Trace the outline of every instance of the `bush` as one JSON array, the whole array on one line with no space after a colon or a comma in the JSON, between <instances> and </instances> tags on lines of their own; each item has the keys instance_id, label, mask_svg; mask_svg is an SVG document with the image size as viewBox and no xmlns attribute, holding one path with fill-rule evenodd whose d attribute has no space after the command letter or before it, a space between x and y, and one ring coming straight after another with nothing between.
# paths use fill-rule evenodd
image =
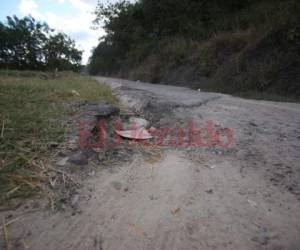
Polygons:
<instances>
[{"instance_id":1,"label":"bush","mask_svg":"<svg viewBox=\"0 0 300 250\"><path fill-rule=\"evenodd\" d=\"M300 3L296 0L279 1L263 0L239 1L235 0L225 1L161 0L163 1L141 0L134 3L122 3L106 7L102 5L96 12L98 21L105 20L105 27L107 34L94 52L89 67L91 73L111 75L154 82L166 82L187 85L203 89L228 93L257 92L269 92L298 99L299 94L300 15ZM174 81L175 76L180 76L178 81Z\"/></svg>"}]
</instances>

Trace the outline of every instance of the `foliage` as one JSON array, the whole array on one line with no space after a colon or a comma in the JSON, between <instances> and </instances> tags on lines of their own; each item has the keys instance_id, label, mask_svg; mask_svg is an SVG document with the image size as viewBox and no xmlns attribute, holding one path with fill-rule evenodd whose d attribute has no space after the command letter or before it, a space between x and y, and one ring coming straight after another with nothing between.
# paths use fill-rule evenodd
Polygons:
<instances>
[{"instance_id":1,"label":"foliage","mask_svg":"<svg viewBox=\"0 0 300 250\"><path fill-rule=\"evenodd\" d=\"M230 93L248 91L273 91L278 94L289 95L298 95L300 90L299 82L300 52L300 4L298 0L247 0L243 1L235 0L224 1L220 0L139 0L133 3L121 1L115 4L104 5L99 3L95 11L95 24L104 26L106 34L95 49L90 59L89 70L91 74L111 75L155 82L166 81L169 74L178 68L185 66L192 68L191 72L196 72L192 79L208 79L206 83L201 82L195 83L199 88Z\"/></svg>"},{"instance_id":2,"label":"foliage","mask_svg":"<svg viewBox=\"0 0 300 250\"><path fill-rule=\"evenodd\" d=\"M0 22L0 68L24 70L53 70L56 68L60 70L79 70L81 62L82 52L75 48L75 42L63 33L57 33L46 24L37 21L30 16L19 19L18 17L14 16L12 17L7 17L6 23Z\"/></svg>"}]
</instances>

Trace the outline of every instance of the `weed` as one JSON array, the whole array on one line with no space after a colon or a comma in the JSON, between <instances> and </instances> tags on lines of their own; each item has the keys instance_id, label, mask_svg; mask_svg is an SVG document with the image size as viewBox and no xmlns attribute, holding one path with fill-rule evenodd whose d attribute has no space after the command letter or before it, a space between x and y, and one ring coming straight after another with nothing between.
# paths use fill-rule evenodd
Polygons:
<instances>
[{"instance_id":1,"label":"weed","mask_svg":"<svg viewBox=\"0 0 300 250\"><path fill-rule=\"evenodd\" d=\"M45 193L45 184L49 179L49 169L45 168L42 163L45 158L49 158L53 149L53 141L57 144L63 142L65 138L66 121L73 103L85 100L91 100L95 101L103 99L109 101L114 102L115 100L109 88L88 77L71 73L62 73L57 77L47 74L39 72L0 71L0 78L0 158L0 204L12 198L27 197L32 195ZM40 76L46 76L42 80Z\"/></svg>"}]
</instances>

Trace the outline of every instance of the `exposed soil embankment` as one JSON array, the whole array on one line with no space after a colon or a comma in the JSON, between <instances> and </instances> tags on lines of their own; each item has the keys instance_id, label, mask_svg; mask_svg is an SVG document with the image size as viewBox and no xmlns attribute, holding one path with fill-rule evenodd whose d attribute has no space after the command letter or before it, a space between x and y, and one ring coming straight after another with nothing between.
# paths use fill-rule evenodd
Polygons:
<instances>
[{"instance_id":1,"label":"exposed soil embankment","mask_svg":"<svg viewBox=\"0 0 300 250\"><path fill-rule=\"evenodd\" d=\"M102 6L96 11L97 21L106 20L104 26L109 35L103 37L94 51L90 61L89 72L94 75L103 75L155 83L175 85L216 92L233 94L238 96L279 101L300 101L300 22L299 18L300 6L299 1L294 0L278 1L261 0L257 1L209 1L201 0L192 2L183 0L154 2L149 0L144 1L106 7Z\"/></svg>"},{"instance_id":2,"label":"exposed soil embankment","mask_svg":"<svg viewBox=\"0 0 300 250\"><path fill-rule=\"evenodd\" d=\"M137 65L132 65L132 68L120 71L117 75L126 78L137 80L181 86L186 86L190 88L252 97L259 99L288 100L299 100L300 94L300 62L299 58L300 48L298 37L291 37L291 33L300 31L293 31L288 26L283 28L266 32L262 32L257 30L251 30L220 34L204 42L198 43L194 43L186 42L188 49L186 49L180 61L174 62L172 57L167 60L164 59L164 53L155 54L155 51Z\"/></svg>"}]
</instances>

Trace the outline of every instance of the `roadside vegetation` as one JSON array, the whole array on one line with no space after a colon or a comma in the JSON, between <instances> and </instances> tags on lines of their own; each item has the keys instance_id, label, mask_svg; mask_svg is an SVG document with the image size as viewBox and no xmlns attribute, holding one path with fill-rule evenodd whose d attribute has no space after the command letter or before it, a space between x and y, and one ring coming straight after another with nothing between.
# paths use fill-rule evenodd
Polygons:
<instances>
[{"instance_id":1,"label":"roadside vegetation","mask_svg":"<svg viewBox=\"0 0 300 250\"><path fill-rule=\"evenodd\" d=\"M74 41L64 33L55 31L44 22L37 21L31 16L20 18L13 16L12 17L8 16L6 22L0 22L0 69L27 70L45 70L52 71L56 69L59 70L66 70L81 71L81 65L82 51L78 50Z\"/></svg>"},{"instance_id":2,"label":"roadside vegetation","mask_svg":"<svg viewBox=\"0 0 300 250\"><path fill-rule=\"evenodd\" d=\"M95 25L104 25L107 34L102 39L94 51L90 61L89 70L91 74L110 75L138 80L184 85L203 90L214 91L252 97L282 100L300 100L300 4L298 0L276 1L265 0L245 1L233 0L227 1L216 0L212 1L176 0L140 0L134 3L123 1L113 4L104 5L99 3L95 11Z\"/></svg>"},{"instance_id":3,"label":"roadside vegetation","mask_svg":"<svg viewBox=\"0 0 300 250\"><path fill-rule=\"evenodd\" d=\"M46 163L50 158L57 145L64 142L67 125L73 105L82 101L97 101L101 100L114 101L109 87L100 84L91 78L70 72L61 72L57 75L53 73L26 71L0 71L0 188L0 206L13 198L22 198L34 195L44 195L49 196L49 181L51 181L51 173L56 172L53 168L49 169Z\"/></svg>"}]
</instances>

